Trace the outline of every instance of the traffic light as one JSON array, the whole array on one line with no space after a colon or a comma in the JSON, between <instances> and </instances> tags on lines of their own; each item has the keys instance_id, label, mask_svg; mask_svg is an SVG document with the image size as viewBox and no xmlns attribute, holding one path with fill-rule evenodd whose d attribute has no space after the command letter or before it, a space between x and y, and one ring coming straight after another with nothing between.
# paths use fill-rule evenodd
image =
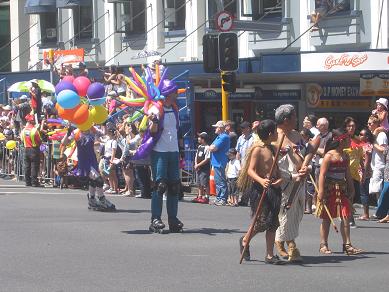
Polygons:
<instances>
[{"instance_id":1,"label":"traffic light","mask_svg":"<svg viewBox=\"0 0 389 292\"><path fill-rule=\"evenodd\" d=\"M203 67L205 72L208 73L217 73L218 71L219 66L218 61L218 37L217 35L205 34L203 37Z\"/></svg>"},{"instance_id":2,"label":"traffic light","mask_svg":"<svg viewBox=\"0 0 389 292\"><path fill-rule=\"evenodd\" d=\"M229 93L233 93L236 92L236 76L235 72L223 72L222 75L222 84L223 90Z\"/></svg>"},{"instance_id":3,"label":"traffic light","mask_svg":"<svg viewBox=\"0 0 389 292\"><path fill-rule=\"evenodd\" d=\"M219 36L218 46L219 48L219 69L222 71L236 71L239 65L238 50L238 38L236 33L220 33Z\"/></svg>"}]
</instances>

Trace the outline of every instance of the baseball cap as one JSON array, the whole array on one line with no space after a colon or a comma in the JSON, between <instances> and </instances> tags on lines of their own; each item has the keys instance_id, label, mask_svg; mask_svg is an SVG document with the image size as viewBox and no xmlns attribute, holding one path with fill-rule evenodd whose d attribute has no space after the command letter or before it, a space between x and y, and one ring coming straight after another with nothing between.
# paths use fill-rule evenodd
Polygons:
<instances>
[{"instance_id":1,"label":"baseball cap","mask_svg":"<svg viewBox=\"0 0 389 292\"><path fill-rule=\"evenodd\" d=\"M225 122L220 120L220 122L219 120L216 124L212 125L212 127L219 128L225 128L226 125Z\"/></svg>"},{"instance_id":2,"label":"baseball cap","mask_svg":"<svg viewBox=\"0 0 389 292\"><path fill-rule=\"evenodd\" d=\"M245 129L245 128L249 128L251 125L248 121L244 121L240 124L240 128Z\"/></svg>"},{"instance_id":3,"label":"baseball cap","mask_svg":"<svg viewBox=\"0 0 389 292\"><path fill-rule=\"evenodd\" d=\"M378 103L379 103L385 106L387 110L388 108L388 100L385 98L380 98L375 102Z\"/></svg>"},{"instance_id":4,"label":"baseball cap","mask_svg":"<svg viewBox=\"0 0 389 292\"><path fill-rule=\"evenodd\" d=\"M206 132L202 132L198 134L199 137L205 139L209 138L208 137L208 134Z\"/></svg>"},{"instance_id":5,"label":"baseball cap","mask_svg":"<svg viewBox=\"0 0 389 292\"><path fill-rule=\"evenodd\" d=\"M33 115L29 114L25 116L25 120L30 122L35 120Z\"/></svg>"}]
</instances>

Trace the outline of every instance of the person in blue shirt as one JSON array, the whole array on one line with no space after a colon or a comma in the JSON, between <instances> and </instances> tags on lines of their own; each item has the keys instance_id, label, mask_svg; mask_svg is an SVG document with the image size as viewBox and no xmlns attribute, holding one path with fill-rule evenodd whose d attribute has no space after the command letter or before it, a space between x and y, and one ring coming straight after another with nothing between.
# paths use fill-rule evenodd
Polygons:
<instances>
[{"instance_id":1,"label":"person in blue shirt","mask_svg":"<svg viewBox=\"0 0 389 292\"><path fill-rule=\"evenodd\" d=\"M225 131L225 122L219 121L214 125L212 125L215 129L217 136L209 148L211 155L211 164L214 169L214 178L216 186L216 196L215 205L222 206L226 205L228 195L227 192L227 181L225 173L225 169L228 161L227 153L230 147L230 139L229 135Z\"/></svg>"}]
</instances>

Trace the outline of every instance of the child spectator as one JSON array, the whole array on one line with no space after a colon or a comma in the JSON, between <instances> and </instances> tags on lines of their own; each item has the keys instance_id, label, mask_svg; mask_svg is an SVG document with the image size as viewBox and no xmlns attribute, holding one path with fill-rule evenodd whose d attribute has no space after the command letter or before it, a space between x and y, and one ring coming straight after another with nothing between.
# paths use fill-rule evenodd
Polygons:
<instances>
[{"instance_id":1,"label":"child spectator","mask_svg":"<svg viewBox=\"0 0 389 292\"><path fill-rule=\"evenodd\" d=\"M229 196L228 201L228 205L230 206L237 207L238 205L238 200L237 198L239 193L237 189L237 179L238 179L241 168L241 166L240 162L237 158L237 150L233 148L232 148L228 151L228 155L229 161L226 167L226 173L228 189L228 194Z\"/></svg>"},{"instance_id":2,"label":"child spectator","mask_svg":"<svg viewBox=\"0 0 389 292\"><path fill-rule=\"evenodd\" d=\"M377 135L381 132L383 131L388 132L389 128L388 115L388 100L385 98L379 98L376 102L376 108L372 112L373 115L377 115L380 122L380 126L375 130L373 134L376 136Z\"/></svg>"},{"instance_id":3,"label":"child spectator","mask_svg":"<svg viewBox=\"0 0 389 292\"><path fill-rule=\"evenodd\" d=\"M198 184L198 196L191 201L197 203L209 204L209 199L208 195L209 191L210 162L210 155L208 141L208 135L205 131L199 134L198 141L199 145L196 153L195 160L195 164L194 166L196 173Z\"/></svg>"}]
</instances>

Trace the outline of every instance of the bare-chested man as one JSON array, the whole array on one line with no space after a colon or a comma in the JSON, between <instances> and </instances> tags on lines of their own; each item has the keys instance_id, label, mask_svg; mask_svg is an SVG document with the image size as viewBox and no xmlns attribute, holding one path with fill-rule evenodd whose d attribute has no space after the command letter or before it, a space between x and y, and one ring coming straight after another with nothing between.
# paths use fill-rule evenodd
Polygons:
<instances>
[{"instance_id":1,"label":"bare-chested man","mask_svg":"<svg viewBox=\"0 0 389 292\"><path fill-rule=\"evenodd\" d=\"M271 143L277 140L277 134L275 121L270 120L262 121L257 130L260 141L254 143L247 156L247 162L238 181L240 188L244 191L250 194L252 213L253 217L264 189L268 189L265 196L261 214L256 220L252 234L253 238L257 233L266 231L266 246L267 254L265 258L265 263L272 264L282 264L286 262L279 259L278 255L274 255L274 250L275 234L279 224L278 216L281 202L281 190L279 186L281 182L278 172L276 170L271 178L268 178L274 157L274 149ZM248 239L248 233L240 239L240 251L241 254ZM244 257L245 261L250 260L250 251L247 247Z\"/></svg>"},{"instance_id":2,"label":"bare-chested man","mask_svg":"<svg viewBox=\"0 0 389 292\"><path fill-rule=\"evenodd\" d=\"M276 245L279 252L282 257L287 257L289 262L301 262L302 258L299 251L296 246L295 239L298 235L299 229L299 225L303 217L305 204L305 190L306 176L309 174L310 168L309 164L319 141L317 138L307 147L301 135L295 129L297 122L297 118L295 108L288 103L277 108L275 112L275 119L277 124L278 144L285 133L285 139L284 139L278 160L278 165L281 177L283 178L281 185L282 192L281 207L279 215L280 225L276 233ZM286 252L284 245L285 241L288 246L288 252Z\"/></svg>"}]
</instances>

